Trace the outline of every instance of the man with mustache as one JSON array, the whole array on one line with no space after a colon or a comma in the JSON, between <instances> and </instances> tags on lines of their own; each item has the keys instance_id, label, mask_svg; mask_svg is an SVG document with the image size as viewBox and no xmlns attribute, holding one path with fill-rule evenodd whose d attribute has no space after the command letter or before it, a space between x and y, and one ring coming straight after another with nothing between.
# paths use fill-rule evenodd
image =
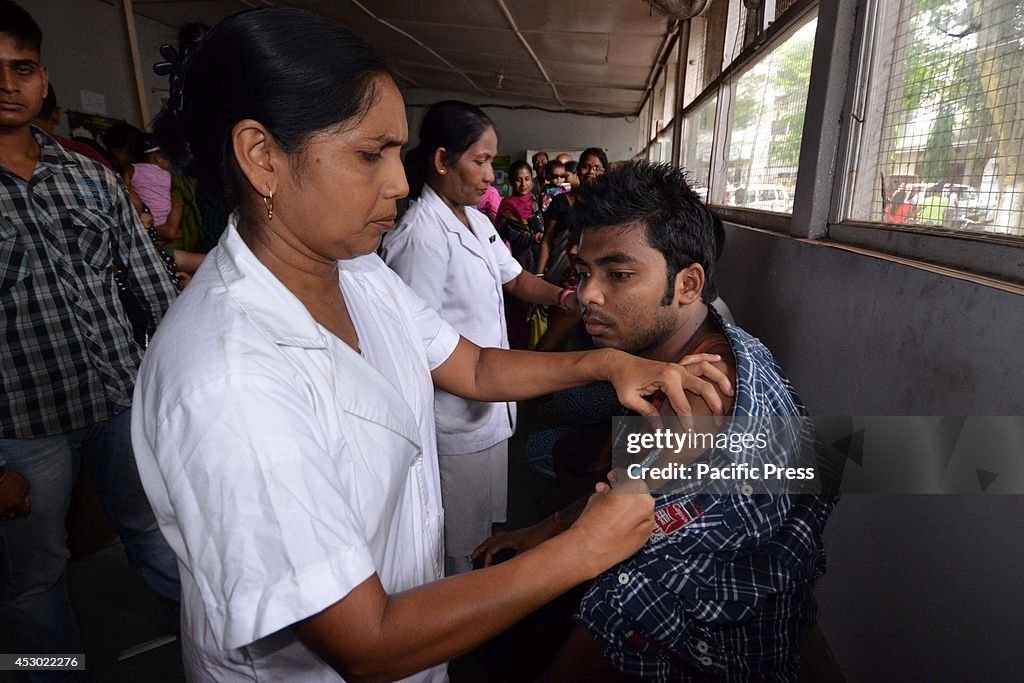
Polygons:
<instances>
[{"instance_id":1,"label":"man with mustache","mask_svg":"<svg viewBox=\"0 0 1024 683\"><path fill-rule=\"evenodd\" d=\"M831 495L757 493L743 480L712 492L655 494L658 528L650 541L629 560L599 576L580 603L578 622L547 675L553 681L617 680L622 675L653 680L794 680L799 672L799 649L815 618L814 582L824 572L823 527L837 499ZM688 186L680 169L638 161L606 174L584 191L577 213L582 235L576 262L580 278L578 295L587 331L597 346L615 348L656 360L710 362L728 375L735 392L721 393L713 406L698 398L692 402L694 416L787 416L802 424L807 412L767 348L751 335L724 320L710 303L715 299L715 224L711 213ZM577 514L578 504L524 530L495 535L475 551L488 561L501 549L523 550L561 532ZM613 439L626 437L621 428Z\"/></svg>"},{"instance_id":2,"label":"man with mustache","mask_svg":"<svg viewBox=\"0 0 1024 683\"><path fill-rule=\"evenodd\" d=\"M180 590L175 557L161 534L140 482L130 442L130 408L135 377L144 350L136 343L114 279L114 268L123 272L153 331L177 293L174 283L134 211L120 179L108 168L62 148L53 138L31 124L43 106L48 89L47 69L40 63L41 30L28 13L14 2L0 0L0 310L0 336L6 341L0 349L0 615L0 624L18 651L26 653L81 653L82 644L65 586L66 545L65 520L75 476L83 462L89 466L102 501L134 565L153 589L175 610Z\"/></svg>"}]
</instances>

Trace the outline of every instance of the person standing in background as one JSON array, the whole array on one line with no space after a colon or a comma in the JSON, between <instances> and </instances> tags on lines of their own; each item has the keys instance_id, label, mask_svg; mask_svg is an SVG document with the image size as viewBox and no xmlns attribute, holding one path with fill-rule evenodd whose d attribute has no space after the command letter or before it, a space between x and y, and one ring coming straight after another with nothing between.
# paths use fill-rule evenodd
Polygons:
<instances>
[{"instance_id":1,"label":"person standing in background","mask_svg":"<svg viewBox=\"0 0 1024 683\"><path fill-rule=\"evenodd\" d=\"M55 130L60 123L62 111L58 103L53 83L48 83L48 91L43 106L33 123L38 128L45 132L67 150L80 154L108 168L114 169L111 162L98 151L86 143L65 138L56 134Z\"/></svg>"},{"instance_id":2,"label":"person standing in background","mask_svg":"<svg viewBox=\"0 0 1024 683\"><path fill-rule=\"evenodd\" d=\"M546 152L540 151L534 154L531 158L531 161L534 172L535 180L537 185L542 185L543 183L545 168L549 160Z\"/></svg>"},{"instance_id":3,"label":"person standing in background","mask_svg":"<svg viewBox=\"0 0 1024 683\"><path fill-rule=\"evenodd\" d=\"M578 190L581 184L590 184L603 174L608 165L607 157L601 149L592 147L583 152L575 170L578 180L575 185L569 183L569 191L556 195L545 209L545 228L537 262L537 274L543 274L548 281L558 283L565 279L570 265L566 251L568 236L575 226L575 207L578 197ZM567 179L568 175L563 166L562 175L563 179Z\"/></svg>"},{"instance_id":4,"label":"person standing in background","mask_svg":"<svg viewBox=\"0 0 1024 683\"><path fill-rule=\"evenodd\" d=\"M497 152L497 135L490 119L478 108L460 101L443 101L432 106L422 120L418 147L410 151L404 160L412 197L418 198L392 233L384 238L383 260L441 317L475 345L509 349L504 300L505 292L527 303L576 307L575 296L529 273L513 258L490 222L475 207L494 178L492 161ZM445 509L445 564L448 575L471 570L470 554L491 532L492 524L505 521L507 498L507 442L515 427L516 403L471 401L438 389L434 394L442 499Z\"/></svg>"},{"instance_id":5,"label":"person standing in background","mask_svg":"<svg viewBox=\"0 0 1024 683\"><path fill-rule=\"evenodd\" d=\"M535 264L537 251L543 232L543 218L540 212L539 205L533 193L533 180L530 166L524 161L520 160L511 164L510 173L512 191L510 195L502 200L499 206L497 225L499 233L503 239L509 242L513 255L527 271L532 272Z\"/></svg>"},{"instance_id":6,"label":"person standing in background","mask_svg":"<svg viewBox=\"0 0 1024 683\"><path fill-rule=\"evenodd\" d=\"M129 431L132 392L143 349L131 339L130 326L114 281L114 268L120 270L145 310L152 333L177 293L130 203L125 187L110 169L66 150L32 124L48 90L48 73L40 62L41 30L25 9L8 0L0 0L0 193L0 309L0 335L7 341L0 349L0 602L1 626L20 653L82 653L82 643L65 585L66 547L65 524L74 477L82 463L90 466L102 503L122 540L129 559L152 590L173 606L180 598L176 559L160 532L142 488L132 451Z\"/></svg>"}]
</instances>

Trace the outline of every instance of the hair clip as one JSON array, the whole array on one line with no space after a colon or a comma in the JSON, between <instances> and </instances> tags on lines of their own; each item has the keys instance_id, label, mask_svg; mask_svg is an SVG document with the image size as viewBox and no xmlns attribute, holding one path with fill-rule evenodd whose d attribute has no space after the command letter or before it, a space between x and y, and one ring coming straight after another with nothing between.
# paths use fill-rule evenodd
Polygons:
<instances>
[{"instance_id":1,"label":"hair clip","mask_svg":"<svg viewBox=\"0 0 1024 683\"><path fill-rule=\"evenodd\" d=\"M170 95L168 103L169 108L176 114L180 114L182 110L184 93L183 89L184 71L184 59L178 52L176 48L169 44L163 44L160 48L160 53L164 60L153 65L153 71L157 76L169 76Z\"/></svg>"}]
</instances>

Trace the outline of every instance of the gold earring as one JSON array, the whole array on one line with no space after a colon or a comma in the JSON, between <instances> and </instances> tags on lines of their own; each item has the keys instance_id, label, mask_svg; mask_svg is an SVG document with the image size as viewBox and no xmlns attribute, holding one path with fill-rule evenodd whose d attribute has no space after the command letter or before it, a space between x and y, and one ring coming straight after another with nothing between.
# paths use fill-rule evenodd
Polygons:
<instances>
[{"instance_id":1,"label":"gold earring","mask_svg":"<svg viewBox=\"0 0 1024 683\"><path fill-rule=\"evenodd\" d=\"M264 196L263 198L267 212L268 220L272 220L273 216L273 194L274 193L270 192L269 196Z\"/></svg>"}]
</instances>

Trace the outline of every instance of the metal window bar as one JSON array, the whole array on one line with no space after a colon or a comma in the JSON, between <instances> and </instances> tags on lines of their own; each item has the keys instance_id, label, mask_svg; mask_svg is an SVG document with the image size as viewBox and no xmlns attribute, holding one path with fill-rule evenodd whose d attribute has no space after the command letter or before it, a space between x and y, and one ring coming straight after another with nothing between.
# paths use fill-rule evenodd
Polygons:
<instances>
[{"instance_id":1,"label":"metal window bar","mask_svg":"<svg viewBox=\"0 0 1024 683\"><path fill-rule=\"evenodd\" d=\"M896 24L891 51L876 56L887 61L888 73L875 81L867 99L875 99L882 111L880 136L862 135L859 164L855 166L848 218L900 226L1024 237L1024 79L1024 3L1020 0L976 0L972 2L939 2L935 0L891 0L878 10Z\"/></svg>"}]
</instances>

